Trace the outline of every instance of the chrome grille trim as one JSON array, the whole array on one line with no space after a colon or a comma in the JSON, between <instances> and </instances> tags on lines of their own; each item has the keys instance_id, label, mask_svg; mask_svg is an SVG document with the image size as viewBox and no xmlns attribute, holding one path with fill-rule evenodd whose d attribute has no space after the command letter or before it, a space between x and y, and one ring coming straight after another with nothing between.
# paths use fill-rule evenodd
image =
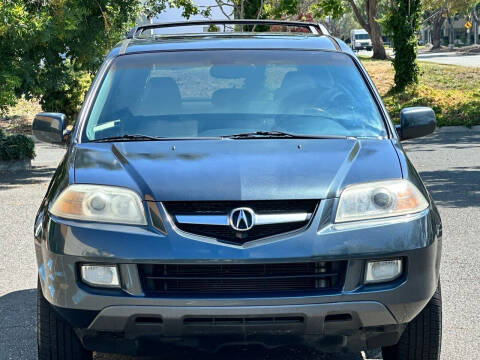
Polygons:
<instances>
[{"instance_id":1,"label":"chrome grille trim","mask_svg":"<svg viewBox=\"0 0 480 360\"><path fill-rule=\"evenodd\" d=\"M311 218L312 214L310 213L278 213L276 214L255 214L254 219L254 225L266 225L273 224L290 223L307 221ZM226 215L175 215L175 218L178 223L185 224L208 225L229 226L230 224L229 215L225 214Z\"/></svg>"}]
</instances>

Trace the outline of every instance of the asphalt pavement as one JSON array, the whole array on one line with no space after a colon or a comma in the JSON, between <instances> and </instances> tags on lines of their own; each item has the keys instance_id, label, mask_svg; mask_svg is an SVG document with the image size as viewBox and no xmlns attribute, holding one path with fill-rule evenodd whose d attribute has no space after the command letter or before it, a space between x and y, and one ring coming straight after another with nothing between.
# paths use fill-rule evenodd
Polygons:
<instances>
[{"instance_id":1,"label":"asphalt pavement","mask_svg":"<svg viewBox=\"0 0 480 360\"><path fill-rule=\"evenodd\" d=\"M455 65L470 67L480 67L480 54L468 54L456 52L420 52L417 56L417 60L422 61L431 62L440 64ZM371 51L365 51L363 50L356 53L359 55L371 57L374 53ZM394 56L393 52L389 49L387 49L387 54L392 57Z\"/></svg>"},{"instance_id":2,"label":"asphalt pavement","mask_svg":"<svg viewBox=\"0 0 480 360\"><path fill-rule=\"evenodd\" d=\"M441 273L443 298L443 341L442 360L467 360L480 358L480 313L478 309L480 302L480 237L480 132L463 131L439 132L426 138L413 140L405 143L409 156L429 188L440 210L444 224L443 257ZM49 180L64 152L62 148L41 144L36 145L37 158L33 162L33 167L30 171L0 174L0 360L36 360L36 334L35 305L36 271L33 241L33 223L35 214L48 185ZM277 360L304 359L360 360L364 358L363 354L345 354L323 355L310 351L292 348L268 351L250 348L246 349L231 349L213 356L191 352L180 356L168 354L161 359L189 359L238 360L248 358L254 360L273 359ZM124 360L133 358L114 355L96 354L96 360Z\"/></svg>"},{"instance_id":3,"label":"asphalt pavement","mask_svg":"<svg viewBox=\"0 0 480 360\"><path fill-rule=\"evenodd\" d=\"M432 62L441 64L458 65L469 67L480 67L480 54L466 54L454 52L450 52L446 53L418 53L417 59L420 61Z\"/></svg>"}]
</instances>

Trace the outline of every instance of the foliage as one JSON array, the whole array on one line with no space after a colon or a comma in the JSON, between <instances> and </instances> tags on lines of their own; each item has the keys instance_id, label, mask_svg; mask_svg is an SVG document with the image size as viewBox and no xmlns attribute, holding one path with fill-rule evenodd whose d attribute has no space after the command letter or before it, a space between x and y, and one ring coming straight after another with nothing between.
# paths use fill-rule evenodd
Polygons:
<instances>
[{"instance_id":1,"label":"foliage","mask_svg":"<svg viewBox=\"0 0 480 360\"><path fill-rule=\"evenodd\" d=\"M419 0L392 0L392 6L385 19L386 28L393 41L393 47L396 57L392 60L395 71L395 90L402 90L408 85L418 82L418 66L416 61L417 51L417 37L416 33L419 29L420 25L421 5Z\"/></svg>"},{"instance_id":2,"label":"foliage","mask_svg":"<svg viewBox=\"0 0 480 360\"><path fill-rule=\"evenodd\" d=\"M267 18L279 19L289 15L294 15L298 13L299 0L269 0L264 2L264 11Z\"/></svg>"},{"instance_id":3,"label":"foliage","mask_svg":"<svg viewBox=\"0 0 480 360\"><path fill-rule=\"evenodd\" d=\"M148 19L152 19L157 15L164 11L168 8L182 8L182 16L188 19L191 16L200 14L204 16L210 16L210 11L208 8L202 9L194 4L194 1L190 0L145 0L141 6L142 13L145 14Z\"/></svg>"},{"instance_id":4,"label":"foliage","mask_svg":"<svg viewBox=\"0 0 480 360\"><path fill-rule=\"evenodd\" d=\"M452 15L459 14L468 14L475 4L478 3L478 0L421 0L422 8L427 11L433 11L441 9L445 9L449 13Z\"/></svg>"},{"instance_id":5,"label":"foliage","mask_svg":"<svg viewBox=\"0 0 480 360\"><path fill-rule=\"evenodd\" d=\"M327 16L337 19L343 14L345 14L347 8L350 8L354 14L357 21L369 34L372 42L373 54L373 58L380 59L386 59L387 57L383 43L379 19L383 16L379 13L383 12L386 7L387 0L319 0L310 7L317 17L323 18Z\"/></svg>"},{"instance_id":6,"label":"foliage","mask_svg":"<svg viewBox=\"0 0 480 360\"><path fill-rule=\"evenodd\" d=\"M22 94L27 98L38 98L45 111L56 111L66 113L69 118L73 119L80 106L86 91L93 77L109 49L115 45L134 24L138 14L142 9L148 16L152 16L168 7L182 7L184 16L199 13L191 0L70 0L1 0L0 5L0 80L2 84L0 90L0 110L5 110L8 105L13 105Z\"/></svg>"},{"instance_id":7,"label":"foliage","mask_svg":"<svg viewBox=\"0 0 480 360\"><path fill-rule=\"evenodd\" d=\"M466 126L480 125L480 91L477 86L480 81L480 69L475 69L459 66L443 65L423 62L419 62L419 85L408 85L404 90L395 92L390 91L394 81L394 73L392 65L389 61L381 61L369 59L361 59L365 66L381 95L390 115L395 122L399 122L399 115L402 108L409 106L428 106L433 108L437 117L437 122L439 126L461 125Z\"/></svg>"},{"instance_id":8,"label":"foliage","mask_svg":"<svg viewBox=\"0 0 480 360\"><path fill-rule=\"evenodd\" d=\"M0 131L0 161L24 160L31 159L35 158L34 145L34 141L29 137L25 135L21 134L11 135L6 135L1 128Z\"/></svg>"},{"instance_id":9,"label":"foliage","mask_svg":"<svg viewBox=\"0 0 480 360\"><path fill-rule=\"evenodd\" d=\"M329 16L334 19L338 19L342 17L342 16L346 11L344 4L340 1L336 0L320 0L311 5L311 10L315 18L323 19Z\"/></svg>"},{"instance_id":10,"label":"foliage","mask_svg":"<svg viewBox=\"0 0 480 360\"><path fill-rule=\"evenodd\" d=\"M39 16L31 16L24 7L23 1L19 0L2 0L0 3L0 55L0 112L4 113L7 107L15 104L18 93L18 89L22 83L23 67L20 59L23 53L22 49L24 42L34 35L38 30L42 28L43 24ZM10 24L16 24L14 27Z\"/></svg>"}]
</instances>

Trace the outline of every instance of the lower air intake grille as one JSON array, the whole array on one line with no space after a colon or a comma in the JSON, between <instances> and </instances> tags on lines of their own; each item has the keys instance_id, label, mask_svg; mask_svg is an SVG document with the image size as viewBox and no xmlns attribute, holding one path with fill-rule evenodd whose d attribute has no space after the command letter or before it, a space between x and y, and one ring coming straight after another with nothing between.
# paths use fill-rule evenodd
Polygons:
<instances>
[{"instance_id":1,"label":"lower air intake grille","mask_svg":"<svg viewBox=\"0 0 480 360\"><path fill-rule=\"evenodd\" d=\"M138 265L144 291L147 296L156 297L181 295L199 296L206 295L247 297L250 296L268 296L277 295L333 293L341 291L343 286L346 267L346 261L329 261L327 262L286 263L262 264L228 264L224 265L198 264L142 264Z\"/></svg>"}]
</instances>

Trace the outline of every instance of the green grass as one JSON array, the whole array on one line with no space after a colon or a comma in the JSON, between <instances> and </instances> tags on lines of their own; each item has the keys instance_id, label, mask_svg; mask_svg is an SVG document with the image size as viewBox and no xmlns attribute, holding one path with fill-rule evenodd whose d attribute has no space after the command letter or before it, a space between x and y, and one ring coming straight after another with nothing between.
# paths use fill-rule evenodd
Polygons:
<instances>
[{"instance_id":1,"label":"green grass","mask_svg":"<svg viewBox=\"0 0 480 360\"><path fill-rule=\"evenodd\" d=\"M433 108L437 117L438 126L461 125L469 127L480 124L480 69L457 66L419 62L420 72L418 85L409 87L400 93L391 93L390 90L393 84L394 72L390 61L385 61L362 58L364 64L378 89L393 120L398 123L400 110L404 107L411 106L428 106Z\"/></svg>"}]
</instances>

